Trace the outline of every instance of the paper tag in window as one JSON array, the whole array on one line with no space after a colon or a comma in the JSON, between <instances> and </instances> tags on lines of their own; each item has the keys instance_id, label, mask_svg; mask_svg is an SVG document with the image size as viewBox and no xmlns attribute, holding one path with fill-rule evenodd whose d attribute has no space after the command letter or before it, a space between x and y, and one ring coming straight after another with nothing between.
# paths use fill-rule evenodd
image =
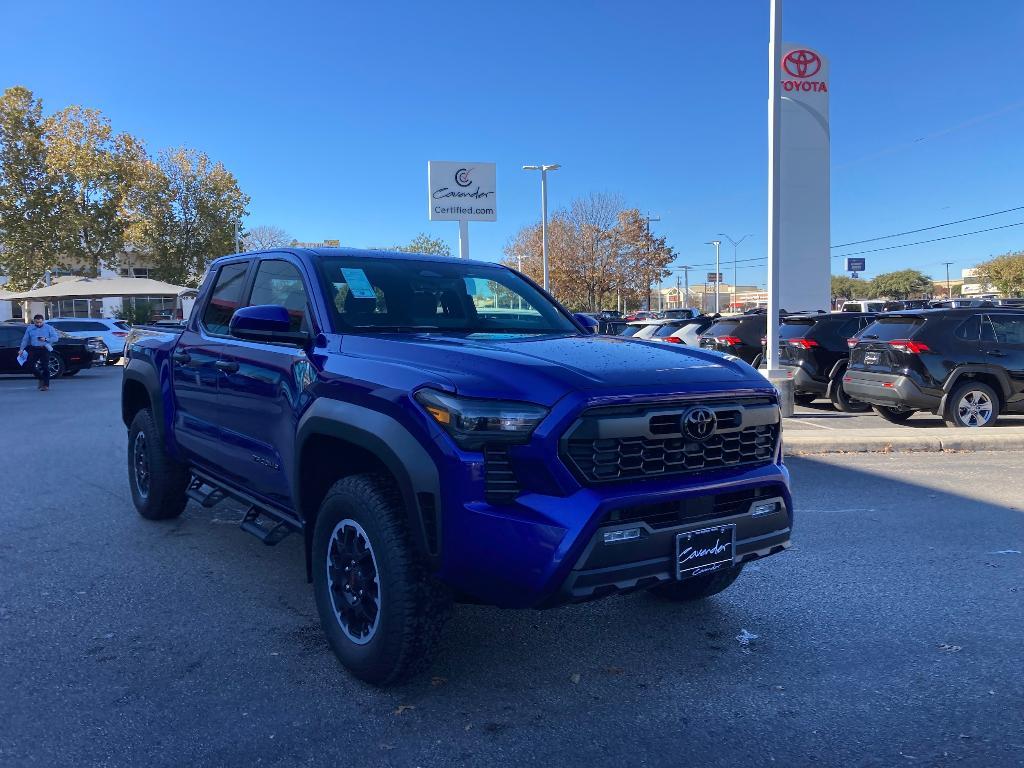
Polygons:
<instances>
[{"instance_id":1,"label":"paper tag in window","mask_svg":"<svg viewBox=\"0 0 1024 768\"><path fill-rule=\"evenodd\" d=\"M342 268L341 271L349 287L350 293L357 298L376 298L376 293L362 269L354 268Z\"/></svg>"}]
</instances>

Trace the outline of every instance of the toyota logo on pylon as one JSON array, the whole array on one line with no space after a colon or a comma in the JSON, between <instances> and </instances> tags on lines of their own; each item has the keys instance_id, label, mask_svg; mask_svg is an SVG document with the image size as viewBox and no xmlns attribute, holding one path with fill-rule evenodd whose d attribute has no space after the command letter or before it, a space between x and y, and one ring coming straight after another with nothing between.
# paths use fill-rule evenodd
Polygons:
<instances>
[{"instance_id":1,"label":"toyota logo on pylon","mask_svg":"<svg viewBox=\"0 0 1024 768\"><path fill-rule=\"evenodd\" d=\"M803 49L790 51L784 58L782 63L785 70L789 75L799 78L807 78L815 75L821 70L821 59L814 51Z\"/></svg>"}]
</instances>

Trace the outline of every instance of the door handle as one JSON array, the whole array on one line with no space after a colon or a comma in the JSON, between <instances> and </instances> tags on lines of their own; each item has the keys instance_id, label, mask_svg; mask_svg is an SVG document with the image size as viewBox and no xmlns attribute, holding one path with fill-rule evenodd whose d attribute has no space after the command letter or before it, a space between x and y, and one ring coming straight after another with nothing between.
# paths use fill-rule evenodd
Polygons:
<instances>
[{"instance_id":1,"label":"door handle","mask_svg":"<svg viewBox=\"0 0 1024 768\"><path fill-rule=\"evenodd\" d=\"M175 352L172 356L173 361L178 364L185 365L189 364L191 361L191 357L188 353L180 352Z\"/></svg>"},{"instance_id":2,"label":"door handle","mask_svg":"<svg viewBox=\"0 0 1024 768\"><path fill-rule=\"evenodd\" d=\"M239 371L239 363L232 361L227 361L219 360L214 363L215 368L228 373L233 373Z\"/></svg>"}]
</instances>

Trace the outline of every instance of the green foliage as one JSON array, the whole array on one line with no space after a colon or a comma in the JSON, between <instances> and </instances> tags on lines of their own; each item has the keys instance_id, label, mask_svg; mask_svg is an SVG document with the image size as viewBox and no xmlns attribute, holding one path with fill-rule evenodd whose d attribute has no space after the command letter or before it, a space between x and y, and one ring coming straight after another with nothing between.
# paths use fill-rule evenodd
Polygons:
<instances>
[{"instance_id":1,"label":"green foliage","mask_svg":"<svg viewBox=\"0 0 1024 768\"><path fill-rule=\"evenodd\" d=\"M1024 251L1010 252L991 259L978 265L976 269L978 275L983 281L992 285L1005 296L1019 296L1024 295Z\"/></svg>"},{"instance_id":2,"label":"green foliage","mask_svg":"<svg viewBox=\"0 0 1024 768\"><path fill-rule=\"evenodd\" d=\"M833 298L856 299L870 298L874 295L871 282L842 275L831 275L831 293Z\"/></svg>"},{"instance_id":3,"label":"green foliage","mask_svg":"<svg viewBox=\"0 0 1024 768\"><path fill-rule=\"evenodd\" d=\"M152 314L152 307L150 303L143 301L136 301L132 303L123 304L122 307L114 312L115 317L126 322L131 325L141 324L145 324L149 322Z\"/></svg>"},{"instance_id":4,"label":"green foliage","mask_svg":"<svg viewBox=\"0 0 1024 768\"><path fill-rule=\"evenodd\" d=\"M6 90L0 98L0 272L8 277L7 289L24 290L32 287L48 267L62 266L53 259L62 237L58 196L58 181L47 162L47 150L41 102L25 87L16 86Z\"/></svg>"},{"instance_id":5,"label":"green foliage","mask_svg":"<svg viewBox=\"0 0 1024 768\"><path fill-rule=\"evenodd\" d=\"M215 163L204 153L184 148L162 151L157 161L146 162L138 195L138 219L130 230L131 242L152 257L156 278L181 285L198 286L211 259L235 252L235 225L245 214L249 198L239 190L235 177L220 163Z\"/></svg>"},{"instance_id":6,"label":"green foliage","mask_svg":"<svg viewBox=\"0 0 1024 768\"><path fill-rule=\"evenodd\" d=\"M411 253L420 253L445 256L451 256L453 255L448 244L441 239L430 237L428 234L421 232L408 245L402 246L395 246L394 250Z\"/></svg>"},{"instance_id":7,"label":"green foliage","mask_svg":"<svg viewBox=\"0 0 1024 768\"><path fill-rule=\"evenodd\" d=\"M933 285L932 279L917 270L908 269L894 272L881 274L872 279L872 291L874 296L895 299L904 299L926 295L930 293Z\"/></svg>"}]
</instances>

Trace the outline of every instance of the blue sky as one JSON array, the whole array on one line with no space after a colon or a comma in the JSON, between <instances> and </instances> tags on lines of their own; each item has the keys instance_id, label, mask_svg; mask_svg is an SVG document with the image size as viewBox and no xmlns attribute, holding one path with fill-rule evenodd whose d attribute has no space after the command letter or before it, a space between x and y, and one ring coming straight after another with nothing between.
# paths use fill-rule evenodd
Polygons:
<instances>
[{"instance_id":1,"label":"blue sky","mask_svg":"<svg viewBox=\"0 0 1024 768\"><path fill-rule=\"evenodd\" d=\"M549 182L552 209L592 191L612 192L662 220L653 227L679 251L681 263L706 264L714 251L703 243L718 232L755 235L740 246L740 259L765 254L767 0L719 0L715 2L440 2L312 3L294 2L15 3L7 6L0 66L6 85L24 84L42 98L48 112L73 103L99 108L121 129L144 138L151 150L178 145L195 146L227 164L251 198L249 224L277 224L301 240L336 238L354 246L401 244L423 230L457 247L457 223L427 221L425 163L430 159L498 162L499 220L470 224L471 251L475 258L498 258L512 233L539 218L539 178L519 169L523 163L562 163ZM857 2L785 1L784 38L818 48L831 59L832 240L840 244L1024 205L1024 4L1014 0L861 0ZM941 278L943 261L954 261L953 274L989 255L1024 248L1024 226L868 255L868 275L911 266ZM846 251L878 247L1024 221L1024 210ZM762 260L740 269L740 282L763 282Z\"/></svg>"}]
</instances>

